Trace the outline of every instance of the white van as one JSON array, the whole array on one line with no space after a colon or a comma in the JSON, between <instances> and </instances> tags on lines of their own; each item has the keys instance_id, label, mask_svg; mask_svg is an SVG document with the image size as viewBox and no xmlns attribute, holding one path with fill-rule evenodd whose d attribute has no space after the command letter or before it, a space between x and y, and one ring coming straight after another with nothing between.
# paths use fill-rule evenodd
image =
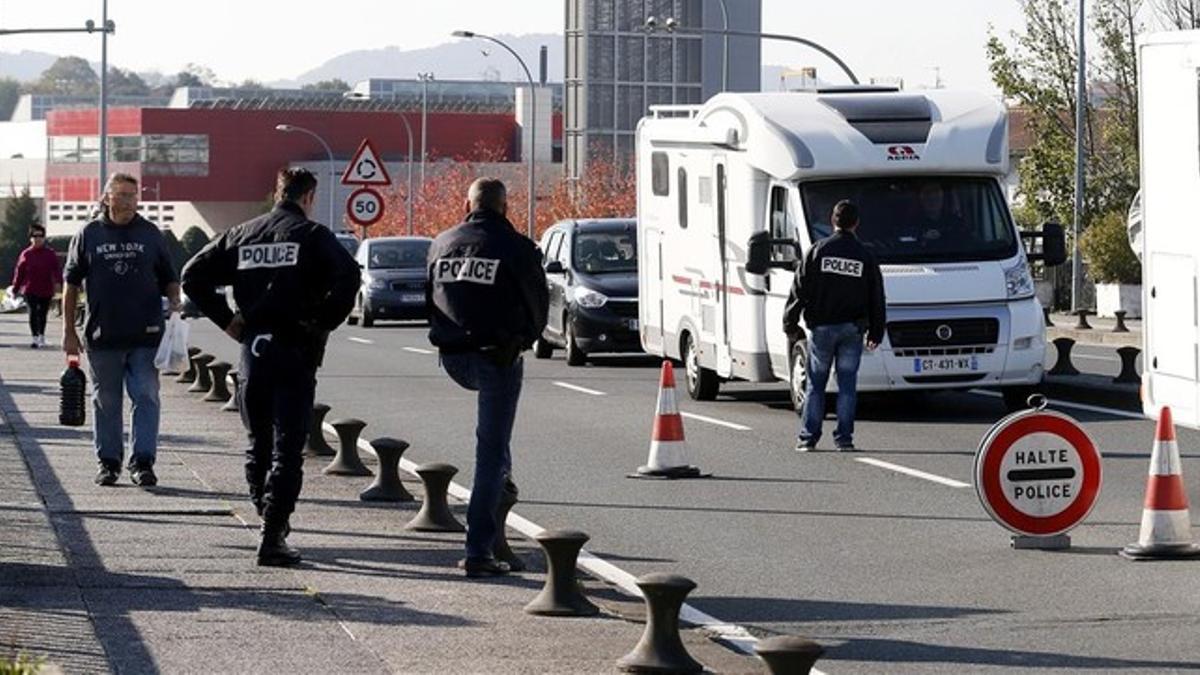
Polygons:
<instances>
[{"instance_id":1,"label":"white van","mask_svg":"<svg viewBox=\"0 0 1200 675\"><path fill-rule=\"evenodd\" d=\"M906 92L868 87L786 93L720 94L701 106L658 106L639 124L637 138L640 337L647 352L684 361L688 394L697 399L714 398L722 380L790 381L794 404L803 404L805 342L790 344L782 329L782 315L798 259L817 240L831 233L829 214L837 200L852 199L861 210L860 238L881 262L888 304L888 327L882 348L864 355L859 376L860 390L1002 387L1010 406L1019 407L1042 378L1045 351L1044 322L1027 261L1056 265L1066 258L1061 226L1048 223L1041 233L1020 234L1011 217L1001 182L1008 168L1007 111L993 97L953 91ZM1021 238L1042 237L1042 253L1027 255Z\"/></svg>"},{"instance_id":2,"label":"white van","mask_svg":"<svg viewBox=\"0 0 1200 675\"><path fill-rule=\"evenodd\" d=\"M1197 101L1200 96L1200 31L1175 31L1144 36L1138 46L1141 191L1140 195L1143 275L1143 408L1148 417L1157 417L1160 406L1171 406L1175 423L1200 429L1200 369L1198 314L1197 265L1200 260L1200 233L1195 225L1200 208L1200 114Z\"/></svg>"}]
</instances>

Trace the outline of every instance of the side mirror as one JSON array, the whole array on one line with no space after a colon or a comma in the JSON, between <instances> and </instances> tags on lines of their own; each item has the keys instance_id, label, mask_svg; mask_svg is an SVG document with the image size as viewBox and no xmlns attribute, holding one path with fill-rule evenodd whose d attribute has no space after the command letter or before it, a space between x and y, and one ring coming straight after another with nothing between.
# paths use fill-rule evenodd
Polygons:
<instances>
[{"instance_id":1,"label":"side mirror","mask_svg":"<svg viewBox=\"0 0 1200 675\"><path fill-rule=\"evenodd\" d=\"M1041 232L1024 234L1028 238L1038 238L1042 239L1041 253L1032 254L1027 257L1032 261L1042 261L1048 268L1063 264L1067 259L1067 252L1065 234L1061 224L1048 222L1043 225Z\"/></svg>"},{"instance_id":2,"label":"side mirror","mask_svg":"<svg viewBox=\"0 0 1200 675\"><path fill-rule=\"evenodd\" d=\"M552 260L545 264L545 272L548 274L562 274L566 271L560 260Z\"/></svg>"},{"instance_id":3,"label":"side mirror","mask_svg":"<svg viewBox=\"0 0 1200 675\"><path fill-rule=\"evenodd\" d=\"M761 231L750 236L747 247L747 261L745 265L746 271L753 274L766 274L770 266L770 243L769 232Z\"/></svg>"}]
</instances>

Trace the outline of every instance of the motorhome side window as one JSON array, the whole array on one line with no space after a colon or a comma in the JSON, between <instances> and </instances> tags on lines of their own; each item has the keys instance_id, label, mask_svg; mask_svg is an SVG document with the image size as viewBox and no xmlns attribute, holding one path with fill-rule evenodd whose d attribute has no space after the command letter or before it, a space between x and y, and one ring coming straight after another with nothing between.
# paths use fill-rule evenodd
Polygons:
<instances>
[{"instance_id":1,"label":"motorhome side window","mask_svg":"<svg viewBox=\"0 0 1200 675\"><path fill-rule=\"evenodd\" d=\"M687 172L683 167L678 169L678 218L679 226L685 230L688 226L688 203Z\"/></svg>"},{"instance_id":2,"label":"motorhome side window","mask_svg":"<svg viewBox=\"0 0 1200 675\"><path fill-rule=\"evenodd\" d=\"M655 152L651 154L652 186L652 191L655 196L669 196L669 161L666 152Z\"/></svg>"},{"instance_id":3,"label":"motorhome side window","mask_svg":"<svg viewBox=\"0 0 1200 675\"><path fill-rule=\"evenodd\" d=\"M790 209L787 188L780 186L776 186L771 189L770 239L795 239L795 221ZM772 261L796 261L796 253L794 247L790 246L777 245L772 247L771 257Z\"/></svg>"}]
</instances>

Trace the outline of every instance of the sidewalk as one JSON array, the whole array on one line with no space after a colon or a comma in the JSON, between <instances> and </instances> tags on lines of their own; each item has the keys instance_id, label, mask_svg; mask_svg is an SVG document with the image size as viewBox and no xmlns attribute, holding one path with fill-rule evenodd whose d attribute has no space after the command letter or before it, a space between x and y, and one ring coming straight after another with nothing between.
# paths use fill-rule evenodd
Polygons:
<instances>
[{"instance_id":1,"label":"sidewalk","mask_svg":"<svg viewBox=\"0 0 1200 675\"><path fill-rule=\"evenodd\" d=\"M1115 319L1088 315L1087 320L1092 329L1077 329L1078 316L1065 313L1052 313L1051 318L1052 326L1047 326L1047 341L1062 337L1068 337L1080 344L1123 346L1142 347L1141 319L1126 319L1125 324L1130 332L1112 332L1116 324Z\"/></svg>"},{"instance_id":2,"label":"sidewalk","mask_svg":"<svg viewBox=\"0 0 1200 675\"><path fill-rule=\"evenodd\" d=\"M1141 412L1141 403L1138 383L1115 383L1112 377L1085 373L1077 375L1046 375L1042 390L1051 397ZM1090 329L1077 328L1078 316L1063 313L1055 313L1051 315L1052 326L1046 328L1047 343L1059 338L1070 338L1077 344L1112 349L1114 359L1118 348L1130 346L1142 349L1142 320L1125 320L1129 332L1112 332L1116 324L1115 319L1092 316L1087 317ZM1053 359L1057 359L1055 347L1048 343L1048 352Z\"/></svg>"},{"instance_id":3,"label":"sidewalk","mask_svg":"<svg viewBox=\"0 0 1200 675\"><path fill-rule=\"evenodd\" d=\"M245 439L237 415L188 393L169 376L162 379L162 425L158 463L159 487L145 490L132 486L124 472L118 487L100 488L91 482L96 467L88 430L57 425L57 378L63 359L57 350L28 350L23 315L0 317L0 662L19 653L36 656L66 673L251 673L612 673L617 659L632 649L641 635L642 602L596 581L584 580L585 590L604 612L597 618L545 618L521 611L543 585L544 565L537 545L512 535L512 546L535 570L497 580L466 580L454 565L462 554L462 536L413 533L402 529L419 505L366 504L357 498L370 479L334 478L320 473L326 460L306 460L304 490L289 540L303 551L306 561L296 569L258 568L253 563L258 521L245 495L241 450ZM758 661L723 648L695 629L683 635L691 655L715 672L760 673L766 668ZM422 461L438 460L437 448L412 447L407 456ZM420 483L406 475L406 487L420 498ZM465 521L465 507L453 505L459 518Z\"/></svg>"}]
</instances>

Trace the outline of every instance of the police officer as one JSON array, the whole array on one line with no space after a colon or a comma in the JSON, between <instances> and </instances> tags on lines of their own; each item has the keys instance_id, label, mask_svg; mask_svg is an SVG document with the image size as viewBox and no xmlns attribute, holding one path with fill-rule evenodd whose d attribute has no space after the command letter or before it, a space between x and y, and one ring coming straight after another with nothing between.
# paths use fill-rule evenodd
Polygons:
<instances>
[{"instance_id":1,"label":"police officer","mask_svg":"<svg viewBox=\"0 0 1200 675\"><path fill-rule=\"evenodd\" d=\"M832 213L834 234L819 241L809 250L797 272L784 313L784 330L791 342L805 338L800 323L801 313L809 329L807 370L808 383L796 448L800 452L814 450L820 437L825 405L825 392L831 368L837 368L837 426L833 437L839 450L852 452L858 369L863 350L863 335L865 331L867 349L873 351L881 342L885 326L885 297L880 269L873 255L864 247L855 234L859 223L858 208L848 200L837 202Z\"/></svg>"},{"instance_id":2,"label":"police officer","mask_svg":"<svg viewBox=\"0 0 1200 675\"><path fill-rule=\"evenodd\" d=\"M328 334L347 318L359 285L359 268L328 228L308 219L318 181L307 169L284 169L277 175L276 203L271 212L230 229L197 253L183 270L183 288L206 316L242 345L239 398L241 416L250 441L245 468L251 499L263 520L261 542L256 555L259 566L284 566L298 563L301 555L287 545L288 522L302 487L302 451L311 423L317 370L322 361ZM232 311L216 287L231 284L238 312Z\"/></svg>"},{"instance_id":3,"label":"police officer","mask_svg":"<svg viewBox=\"0 0 1200 675\"><path fill-rule=\"evenodd\" d=\"M465 559L460 563L469 577L493 576L509 573L509 564L495 559L492 548L497 530L495 514L502 489L511 475L510 441L523 377L523 351L530 348L547 323L548 290L539 252L530 240L516 231L507 218L506 187L495 178L480 178L469 187L466 221L438 235L428 253L427 300L430 307L430 342L439 348L441 365L458 385L478 393L475 474L469 507Z\"/></svg>"}]
</instances>

